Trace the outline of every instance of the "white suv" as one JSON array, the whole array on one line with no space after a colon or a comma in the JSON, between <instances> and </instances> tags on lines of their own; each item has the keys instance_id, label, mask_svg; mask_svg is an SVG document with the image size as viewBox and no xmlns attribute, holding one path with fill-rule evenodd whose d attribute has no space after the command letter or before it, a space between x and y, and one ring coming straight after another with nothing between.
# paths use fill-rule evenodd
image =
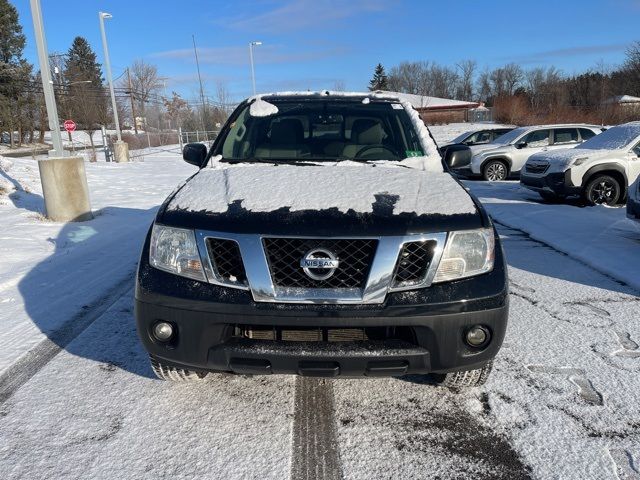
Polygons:
<instances>
[{"instance_id":1,"label":"white suv","mask_svg":"<svg viewBox=\"0 0 640 480\"><path fill-rule=\"evenodd\" d=\"M539 193L544 198L550 200L563 198L572 195L581 195L587 203L592 205L599 204L613 205L623 202L627 195L627 186L633 183L640 174L640 122L632 122L614 127L574 148L551 152L540 153L531 157L527 162L520 178L522 185Z\"/></svg>"},{"instance_id":2,"label":"white suv","mask_svg":"<svg viewBox=\"0 0 640 480\"><path fill-rule=\"evenodd\" d=\"M505 180L511 176L517 176L530 156L542 151L571 148L596 135L603 131L602 127L580 124L566 124L562 125L552 125L521 127L499 137L493 142L487 145L474 147L470 167L472 177L480 175L486 180L493 181Z\"/></svg>"}]
</instances>

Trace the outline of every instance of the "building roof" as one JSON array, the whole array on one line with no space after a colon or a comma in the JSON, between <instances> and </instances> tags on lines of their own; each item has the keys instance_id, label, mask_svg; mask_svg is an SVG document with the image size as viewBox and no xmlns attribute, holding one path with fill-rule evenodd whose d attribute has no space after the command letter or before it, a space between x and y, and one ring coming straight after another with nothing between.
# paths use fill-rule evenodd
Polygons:
<instances>
[{"instance_id":1,"label":"building roof","mask_svg":"<svg viewBox=\"0 0 640 480\"><path fill-rule=\"evenodd\" d=\"M640 97L633 96L627 95L621 95L617 96L614 96L606 100L605 103L612 104L631 104L640 103Z\"/></svg>"}]
</instances>

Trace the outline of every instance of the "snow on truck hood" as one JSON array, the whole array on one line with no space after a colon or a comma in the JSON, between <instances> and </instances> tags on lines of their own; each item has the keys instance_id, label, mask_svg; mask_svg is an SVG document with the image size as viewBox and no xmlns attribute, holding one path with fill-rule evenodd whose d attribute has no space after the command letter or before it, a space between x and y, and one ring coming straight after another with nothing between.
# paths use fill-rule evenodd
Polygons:
<instances>
[{"instance_id":1,"label":"snow on truck hood","mask_svg":"<svg viewBox=\"0 0 640 480\"><path fill-rule=\"evenodd\" d=\"M216 213L226 213L231 205L239 202L244 209L254 212L270 212L286 207L291 211L336 209L341 212L372 213L374 204L381 196L393 204L393 215L408 213L419 215L447 215L476 213L475 204L464 188L446 172L431 172L409 168L365 164L357 165L350 161L348 166L337 164L321 165L313 164L299 165L247 164L229 165L222 168L207 168L202 170L184 185L169 203L167 209L195 212Z\"/></svg>"},{"instance_id":2,"label":"snow on truck hood","mask_svg":"<svg viewBox=\"0 0 640 480\"><path fill-rule=\"evenodd\" d=\"M610 157L613 158L618 158L622 152L621 150L600 150L576 148L569 148L567 149L563 149L551 151L545 151L535 154L530 157L529 161L533 162L538 161L547 161L557 168L553 170L560 168L560 169L567 168L575 160L579 158L598 159Z\"/></svg>"}]
</instances>

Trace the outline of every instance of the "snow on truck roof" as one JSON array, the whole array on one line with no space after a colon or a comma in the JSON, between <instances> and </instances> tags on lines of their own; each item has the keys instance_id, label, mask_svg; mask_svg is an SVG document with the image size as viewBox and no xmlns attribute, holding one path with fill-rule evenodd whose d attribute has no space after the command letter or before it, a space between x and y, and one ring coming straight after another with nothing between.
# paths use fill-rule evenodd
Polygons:
<instances>
[{"instance_id":1,"label":"snow on truck roof","mask_svg":"<svg viewBox=\"0 0 640 480\"><path fill-rule=\"evenodd\" d=\"M477 107L479 104L475 102L462 101L429 96L387 91L359 92L325 91L300 91L278 92L263 94L258 95L249 99L250 100L254 98L299 96L302 97L318 97L322 96L335 97L373 98L374 99L406 102L416 109L468 107L469 108Z\"/></svg>"}]
</instances>

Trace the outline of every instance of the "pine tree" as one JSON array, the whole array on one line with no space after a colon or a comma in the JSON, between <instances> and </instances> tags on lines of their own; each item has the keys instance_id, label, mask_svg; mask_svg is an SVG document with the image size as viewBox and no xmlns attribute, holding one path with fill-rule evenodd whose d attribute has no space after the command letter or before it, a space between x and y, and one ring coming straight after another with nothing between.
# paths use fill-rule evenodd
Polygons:
<instances>
[{"instance_id":1,"label":"pine tree","mask_svg":"<svg viewBox=\"0 0 640 480\"><path fill-rule=\"evenodd\" d=\"M28 99L34 96L30 87L32 79L32 66L21 57L25 44L25 39L19 20L16 8L6 0L0 0L0 130L12 132L18 130L21 143L23 130L29 127L29 119L32 115L28 107L32 102ZM13 135L11 135L11 142L13 145Z\"/></svg>"},{"instance_id":2,"label":"pine tree","mask_svg":"<svg viewBox=\"0 0 640 480\"><path fill-rule=\"evenodd\" d=\"M385 72L385 70L382 64L378 63L375 69L373 77L369 83L369 91L384 90L388 90L388 78Z\"/></svg>"},{"instance_id":3,"label":"pine tree","mask_svg":"<svg viewBox=\"0 0 640 480\"><path fill-rule=\"evenodd\" d=\"M93 140L93 134L95 130L109 122L108 98L103 85L101 66L97 61L96 55L86 39L82 37L76 37L73 42L68 52L64 72L64 79L66 94L67 111L78 124L80 128L86 130L89 135L92 148L95 152Z\"/></svg>"}]
</instances>

